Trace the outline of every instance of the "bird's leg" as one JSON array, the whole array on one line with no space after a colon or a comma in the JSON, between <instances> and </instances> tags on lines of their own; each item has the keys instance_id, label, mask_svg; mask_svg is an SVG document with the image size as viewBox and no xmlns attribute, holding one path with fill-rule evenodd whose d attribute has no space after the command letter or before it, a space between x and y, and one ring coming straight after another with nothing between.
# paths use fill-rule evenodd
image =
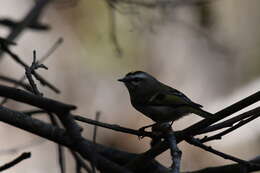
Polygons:
<instances>
[{"instance_id":1,"label":"bird's leg","mask_svg":"<svg viewBox=\"0 0 260 173\"><path fill-rule=\"evenodd\" d=\"M160 136L167 131L167 133L169 129L172 130L171 125L173 124L173 120L170 124L169 122L164 122L156 123L142 127L139 130L139 132L143 133L146 132L145 129L151 127L152 127L152 134L153 132L156 136ZM139 138L140 139L141 139L145 136L140 135Z\"/></svg>"},{"instance_id":2,"label":"bird's leg","mask_svg":"<svg viewBox=\"0 0 260 173\"><path fill-rule=\"evenodd\" d=\"M156 123L149 125L139 128L139 130L137 130L141 133L147 132L145 130L145 129L151 127L155 126L157 123ZM141 136L138 136L139 139L141 139L145 136L139 135Z\"/></svg>"},{"instance_id":3,"label":"bird's leg","mask_svg":"<svg viewBox=\"0 0 260 173\"><path fill-rule=\"evenodd\" d=\"M139 131L144 132L146 128L152 127L158 123L153 123L155 124L148 125L140 128Z\"/></svg>"}]
</instances>

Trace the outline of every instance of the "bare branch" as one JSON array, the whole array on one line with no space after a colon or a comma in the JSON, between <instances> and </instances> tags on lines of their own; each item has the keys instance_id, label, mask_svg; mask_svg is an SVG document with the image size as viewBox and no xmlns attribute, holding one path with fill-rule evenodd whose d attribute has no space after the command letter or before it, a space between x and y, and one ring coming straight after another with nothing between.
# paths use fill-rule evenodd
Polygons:
<instances>
[{"instance_id":1,"label":"bare branch","mask_svg":"<svg viewBox=\"0 0 260 173\"><path fill-rule=\"evenodd\" d=\"M61 38L59 38L50 49L46 52L44 56L42 56L38 62L39 63L43 63L49 56L50 58L50 56L58 47L63 41L63 39ZM21 77L19 81L17 81L18 83L14 85L15 88L20 85L17 84L22 83L23 83L24 79L25 79L25 75ZM5 104L8 100L9 99L5 98L1 101L0 105L1 105Z\"/></svg>"},{"instance_id":2,"label":"bare branch","mask_svg":"<svg viewBox=\"0 0 260 173\"><path fill-rule=\"evenodd\" d=\"M30 25L34 23L39 23L37 22L40 16L44 9L47 5L47 4L51 2L51 0L40 0L35 2L37 3L34 6L28 13L21 21L17 26L17 27L12 28L12 30L8 36L7 35L7 40L11 42L15 41L15 40L24 30L25 29ZM0 59L1 59L4 52L0 50Z\"/></svg>"},{"instance_id":3,"label":"bare branch","mask_svg":"<svg viewBox=\"0 0 260 173\"><path fill-rule=\"evenodd\" d=\"M245 165L243 166L248 166L252 164L252 163L249 162L235 157L224 153L216 150L209 146L207 146L203 144L198 140L192 137L189 138L185 140L187 141L187 142L202 149L214 154L215 154L225 159L231 160L240 164ZM260 168L260 164L255 166L259 166L259 170Z\"/></svg>"},{"instance_id":4,"label":"bare branch","mask_svg":"<svg viewBox=\"0 0 260 173\"><path fill-rule=\"evenodd\" d=\"M168 141L170 148L172 159L171 171L169 172L174 173L179 173L180 171L180 167L181 157L182 153L181 150L178 149L176 139L174 133L172 132L173 133L169 133L166 139Z\"/></svg>"},{"instance_id":5,"label":"bare branch","mask_svg":"<svg viewBox=\"0 0 260 173\"><path fill-rule=\"evenodd\" d=\"M31 157L31 153L29 152L25 152L23 153L15 159L12 161L0 167L0 171L3 171L10 168L14 166L20 162Z\"/></svg>"},{"instance_id":6,"label":"bare branch","mask_svg":"<svg viewBox=\"0 0 260 173\"><path fill-rule=\"evenodd\" d=\"M237 124L232 127L217 134L209 137L203 137L205 138L198 140L202 143L204 143L212 140L219 139L220 139L225 135L237 129L257 118L260 116L260 113L259 113L255 115L254 115L249 118L245 119L247 120L242 120Z\"/></svg>"},{"instance_id":7,"label":"bare branch","mask_svg":"<svg viewBox=\"0 0 260 173\"><path fill-rule=\"evenodd\" d=\"M75 143L70 136L68 136L66 131L57 127L52 126L41 121L30 117L19 112L11 110L7 108L0 106L0 120L6 123L22 129L45 138L50 140L68 147L80 153L85 159L89 160L93 160L94 156L96 162L95 164L98 169L105 171L109 170L116 173L130 173L130 171L107 159L101 155L92 151L96 151L97 147L96 145L93 145L93 143L83 138Z\"/></svg>"},{"instance_id":8,"label":"bare branch","mask_svg":"<svg viewBox=\"0 0 260 173\"><path fill-rule=\"evenodd\" d=\"M190 172L184 172L187 173L221 173L229 173L233 172L240 173L241 171L242 166L239 164L230 164L221 166L214 167L210 167L199 170L194 171ZM247 167L247 173L258 171L260 170L259 168L260 167L255 165L251 165ZM256 157L256 158L249 161L248 162L259 164L260 164L260 156Z\"/></svg>"},{"instance_id":9,"label":"bare branch","mask_svg":"<svg viewBox=\"0 0 260 173\"><path fill-rule=\"evenodd\" d=\"M222 122L213 125L203 129L198 132L197 135L200 134L206 133L218 130L224 128L228 127L232 127L233 125L234 124L240 121L249 117L250 117L255 114L259 114L260 112L260 107L256 107L258 108L255 108L249 111L243 113L232 118Z\"/></svg>"},{"instance_id":10,"label":"bare branch","mask_svg":"<svg viewBox=\"0 0 260 173\"><path fill-rule=\"evenodd\" d=\"M0 86L0 96L9 98L17 101L31 105L45 110L50 112L61 113L76 109L76 106L72 105L65 104L54 100L43 97L37 96L35 95L19 89L16 89L9 87L1 85Z\"/></svg>"},{"instance_id":11,"label":"bare branch","mask_svg":"<svg viewBox=\"0 0 260 173\"><path fill-rule=\"evenodd\" d=\"M91 124L102 127L116 131L117 131L130 134L138 136L143 136L152 137L150 138L156 137L155 135L150 132L142 131L140 131L128 128L122 127L118 125L113 124L109 124L97 121L80 116L76 115L73 116L75 120L83 122L90 124Z\"/></svg>"},{"instance_id":12,"label":"bare branch","mask_svg":"<svg viewBox=\"0 0 260 173\"><path fill-rule=\"evenodd\" d=\"M15 80L17 79L12 79L12 78L0 75L0 80L4 80L3 81L11 83L21 87L26 90L32 92L32 89L30 85L21 81Z\"/></svg>"},{"instance_id":13,"label":"bare branch","mask_svg":"<svg viewBox=\"0 0 260 173\"><path fill-rule=\"evenodd\" d=\"M80 157L77 153L71 150L70 151L74 158L76 162L76 173L80 173L81 172L81 168L85 169L87 171L85 172L92 173L91 167L90 169Z\"/></svg>"},{"instance_id":14,"label":"bare branch","mask_svg":"<svg viewBox=\"0 0 260 173\"><path fill-rule=\"evenodd\" d=\"M25 67L25 73L28 80L32 88L34 94L38 95L39 96L43 96L42 92L41 94L40 92L37 87L37 86L34 81L32 75L33 74L35 74L35 70L39 68L42 68L47 69L47 67L42 64L37 63L36 58L36 52L34 49L33 54L33 61L30 67ZM37 76L36 79L38 79Z\"/></svg>"},{"instance_id":15,"label":"bare branch","mask_svg":"<svg viewBox=\"0 0 260 173\"><path fill-rule=\"evenodd\" d=\"M65 167L66 169L65 163L67 162L65 162L64 147L60 146L62 145L57 145L58 149L58 158L60 170L61 173L65 173Z\"/></svg>"},{"instance_id":16,"label":"bare branch","mask_svg":"<svg viewBox=\"0 0 260 173\"><path fill-rule=\"evenodd\" d=\"M43 86L47 86L48 87L52 90L57 93L60 93L59 89L54 86L49 82L42 77L38 73L33 71L32 73L40 82ZM9 48L5 47L4 50L6 52L11 56L14 60L25 68L29 68L29 67L26 63L22 61L20 57L11 51Z\"/></svg>"}]
</instances>

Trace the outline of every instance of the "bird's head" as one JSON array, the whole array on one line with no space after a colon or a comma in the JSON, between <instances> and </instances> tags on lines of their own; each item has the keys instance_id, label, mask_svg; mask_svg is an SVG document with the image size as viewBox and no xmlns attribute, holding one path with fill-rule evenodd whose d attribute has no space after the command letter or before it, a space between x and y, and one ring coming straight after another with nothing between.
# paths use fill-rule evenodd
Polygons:
<instances>
[{"instance_id":1,"label":"bird's head","mask_svg":"<svg viewBox=\"0 0 260 173\"><path fill-rule=\"evenodd\" d=\"M118 79L118 81L123 82L127 88L129 92L131 97L133 96L137 96L142 97L148 95L146 94L150 94L155 91L158 86L159 83L154 77L147 73L142 71L137 71L133 72L130 72L125 75L125 77Z\"/></svg>"}]
</instances>

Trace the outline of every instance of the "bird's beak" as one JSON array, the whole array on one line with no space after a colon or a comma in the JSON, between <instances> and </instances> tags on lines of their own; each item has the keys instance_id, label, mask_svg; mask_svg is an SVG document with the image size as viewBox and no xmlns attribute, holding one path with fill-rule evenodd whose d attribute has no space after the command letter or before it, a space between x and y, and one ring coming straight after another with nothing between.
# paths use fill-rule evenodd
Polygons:
<instances>
[{"instance_id":1,"label":"bird's beak","mask_svg":"<svg viewBox=\"0 0 260 173\"><path fill-rule=\"evenodd\" d=\"M119 82L123 82L124 83L129 81L131 79L129 77L126 77L118 79Z\"/></svg>"}]
</instances>

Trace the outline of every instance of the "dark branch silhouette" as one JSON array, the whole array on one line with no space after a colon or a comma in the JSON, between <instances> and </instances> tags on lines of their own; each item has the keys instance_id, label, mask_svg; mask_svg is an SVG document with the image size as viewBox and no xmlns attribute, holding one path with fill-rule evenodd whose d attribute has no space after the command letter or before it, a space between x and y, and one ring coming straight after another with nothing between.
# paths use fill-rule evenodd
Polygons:
<instances>
[{"instance_id":1,"label":"dark branch silhouette","mask_svg":"<svg viewBox=\"0 0 260 173\"><path fill-rule=\"evenodd\" d=\"M1 172L14 166L22 161L31 157L31 153L29 152L25 152L23 153L15 159L14 160L10 162L5 164L6 165L0 166L0 170Z\"/></svg>"}]
</instances>

